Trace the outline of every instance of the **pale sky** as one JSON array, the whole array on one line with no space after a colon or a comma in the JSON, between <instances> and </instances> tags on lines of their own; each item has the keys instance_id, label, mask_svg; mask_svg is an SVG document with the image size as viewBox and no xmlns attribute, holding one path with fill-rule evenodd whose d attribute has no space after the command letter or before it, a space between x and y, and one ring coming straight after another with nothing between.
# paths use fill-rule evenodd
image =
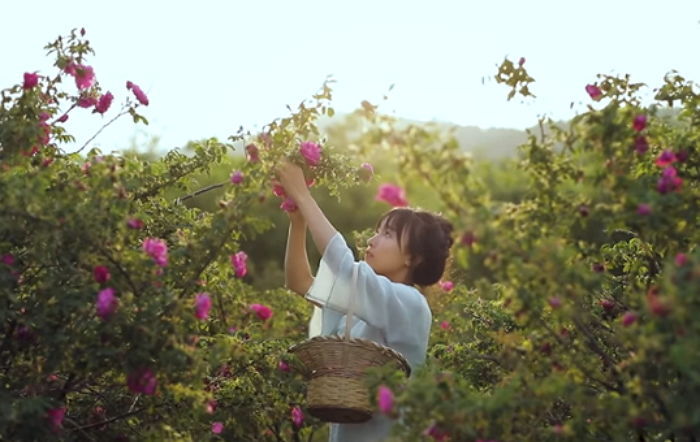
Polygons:
<instances>
[{"instance_id":1,"label":"pale sky","mask_svg":"<svg viewBox=\"0 0 700 442\"><path fill-rule=\"evenodd\" d=\"M128 147L133 139L142 145L153 136L160 137L159 148L170 149L192 140L214 136L223 140L240 126L256 131L275 118L287 115L286 104L293 106L315 93L329 74L336 80L334 106L337 112L350 112L366 99L377 104L393 83L394 88L380 108L389 114L412 119L491 127L525 128L535 124L539 115L568 119L590 102L583 88L599 74L632 73L632 79L656 87L671 68L700 83L700 0L477 1L300 0L154 1L0 0L0 89L22 82L23 72L55 73L43 45L82 26L97 54L89 60L103 89L115 94L113 108L103 119L86 111L72 113L66 128L77 137L76 148L83 144L116 110L128 94L124 82L133 81L148 94L151 105L141 110L152 124L135 126L127 117L106 129L95 142L108 152ZM515 61L522 56L536 81L532 87L537 99L505 101L508 89L490 79L505 56Z\"/></svg>"}]
</instances>

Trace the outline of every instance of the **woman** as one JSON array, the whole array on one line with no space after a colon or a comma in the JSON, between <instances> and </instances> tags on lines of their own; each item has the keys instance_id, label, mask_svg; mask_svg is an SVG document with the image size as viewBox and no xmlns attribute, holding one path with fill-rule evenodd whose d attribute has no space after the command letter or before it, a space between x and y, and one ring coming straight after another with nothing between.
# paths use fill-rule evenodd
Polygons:
<instances>
[{"instance_id":1,"label":"woman","mask_svg":"<svg viewBox=\"0 0 700 442\"><path fill-rule=\"evenodd\" d=\"M392 209L378 220L376 234L369 239L366 251L366 260L356 264L352 252L341 235L328 220L309 192L301 168L286 161L277 169L277 175L287 195L295 201L298 209L290 214L290 225L285 258L285 281L288 288L303 296L317 306L312 319L310 335L320 334L327 335L344 333L346 316L352 300L354 315L351 336L371 340L395 349L405 357L413 370L425 361L432 317L430 309L425 298L416 287L432 285L441 279L453 240L451 224L438 215L406 208ZM380 414L375 414L368 422L357 424L331 424L329 441L381 441L389 435L393 421ZM312 277L306 251L306 228L311 232L314 244L322 255L316 277ZM353 268L358 265L356 287L352 287Z\"/></svg>"}]
</instances>

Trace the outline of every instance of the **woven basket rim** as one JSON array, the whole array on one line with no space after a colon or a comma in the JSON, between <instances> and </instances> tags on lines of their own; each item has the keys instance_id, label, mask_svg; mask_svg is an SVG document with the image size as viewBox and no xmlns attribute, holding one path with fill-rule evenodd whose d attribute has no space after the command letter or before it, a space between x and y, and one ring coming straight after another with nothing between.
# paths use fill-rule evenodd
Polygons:
<instances>
[{"instance_id":1,"label":"woven basket rim","mask_svg":"<svg viewBox=\"0 0 700 442\"><path fill-rule=\"evenodd\" d=\"M294 345L288 348L288 352L295 353L311 345L327 342L338 344L343 343L364 347L383 354L388 357L397 361L401 369L409 376L411 372L411 368L406 359L401 353L389 347L367 339L359 338L351 338L347 340L342 335L330 335L326 336L317 336L306 340L300 343Z\"/></svg>"}]
</instances>

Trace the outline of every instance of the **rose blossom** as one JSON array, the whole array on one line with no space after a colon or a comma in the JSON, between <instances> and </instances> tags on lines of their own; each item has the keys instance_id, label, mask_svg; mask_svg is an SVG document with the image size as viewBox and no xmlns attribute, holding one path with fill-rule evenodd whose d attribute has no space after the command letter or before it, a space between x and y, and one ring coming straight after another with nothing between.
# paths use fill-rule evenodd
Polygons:
<instances>
[{"instance_id":1,"label":"rose blossom","mask_svg":"<svg viewBox=\"0 0 700 442\"><path fill-rule=\"evenodd\" d=\"M230 256L231 265L232 265L235 271L235 276L239 278L244 277L247 273L247 259L248 257L246 253L242 251L240 251L235 254Z\"/></svg>"},{"instance_id":2,"label":"rose blossom","mask_svg":"<svg viewBox=\"0 0 700 442\"><path fill-rule=\"evenodd\" d=\"M409 205L405 197L405 191L399 186L387 183L383 183L385 184L381 184L375 197L375 200L379 201L383 201L395 207L403 207Z\"/></svg>"},{"instance_id":3,"label":"rose blossom","mask_svg":"<svg viewBox=\"0 0 700 442\"><path fill-rule=\"evenodd\" d=\"M105 288L98 293L96 301L96 312L97 316L106 321L116 310L118 308L119 302L118 298L115 295L115 290L112 288Z\"/></svg>"},{"instance_id":4,"label":"rose blossom","mask_svg":"<svg viewBox=\"0 0 700 442\"><path fill-rule=\"evenodd\" d=\"M258 318L264 321L268 320L273 314L272 310L268 307L264 305L260 304L251 304L249 308L258 316Z\"/></svg>"},{"instance_id":5,"label":"rose blossom","mask_svg":"<svg viewBox=\"0 0 700 442\"><path fill-rule=\"evenodd\" d=\"M204 320L208 318L210 310L212 306L212 302L210 297L208 293L198 293L195 298L195 317L201 320Z\"/></svg>"},{"instance_id":6,"label":"rose blossom","mask_svg":"<svg viewBox=\"0 0 700 442\"><path fill-rule=\"evenodd\" d=\"M319 163L321 155L321 148L318 144L311 141L305 141L300 144L299 150L302 155L310 166L315 166Z\"/></svg>"},{"instance_id":7,"label":"rose blossom","mask_svg":"<svg viewBox=\"0 0 700 442\"><path fill-rule=\"evenodd\" d=\"M168 250L167 245L165 241L157 238L146 238L143 242L143 249L154 261L158 266L162 267L166 267L168 264Z\"/></svg>"}]
</instances>

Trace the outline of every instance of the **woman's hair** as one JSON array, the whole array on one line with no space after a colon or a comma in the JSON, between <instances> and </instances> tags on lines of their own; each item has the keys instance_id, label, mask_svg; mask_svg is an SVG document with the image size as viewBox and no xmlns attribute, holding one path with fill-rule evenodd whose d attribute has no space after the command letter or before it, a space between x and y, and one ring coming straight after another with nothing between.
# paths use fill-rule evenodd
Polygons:
<instances>
[{"instance_id":1,"label":"woman's hair","mask_svg":"<svg viewBox=\"0 0 700 442\"><path fill-rule=\"evenodd\" d=\"M408 246L408 252L411 257L411 268L409 274L410 282L422 286L431 285L439 281L444 272L450 249L454 241L452 237L453 225L440 215L417 209L407 208L394 208L381 216L377 223L377 229L386 219L386 226L395 231L399 242L399 247ZM402 244L404 237L404 231L406 243Z\"/></svg>"}]
</instances>

